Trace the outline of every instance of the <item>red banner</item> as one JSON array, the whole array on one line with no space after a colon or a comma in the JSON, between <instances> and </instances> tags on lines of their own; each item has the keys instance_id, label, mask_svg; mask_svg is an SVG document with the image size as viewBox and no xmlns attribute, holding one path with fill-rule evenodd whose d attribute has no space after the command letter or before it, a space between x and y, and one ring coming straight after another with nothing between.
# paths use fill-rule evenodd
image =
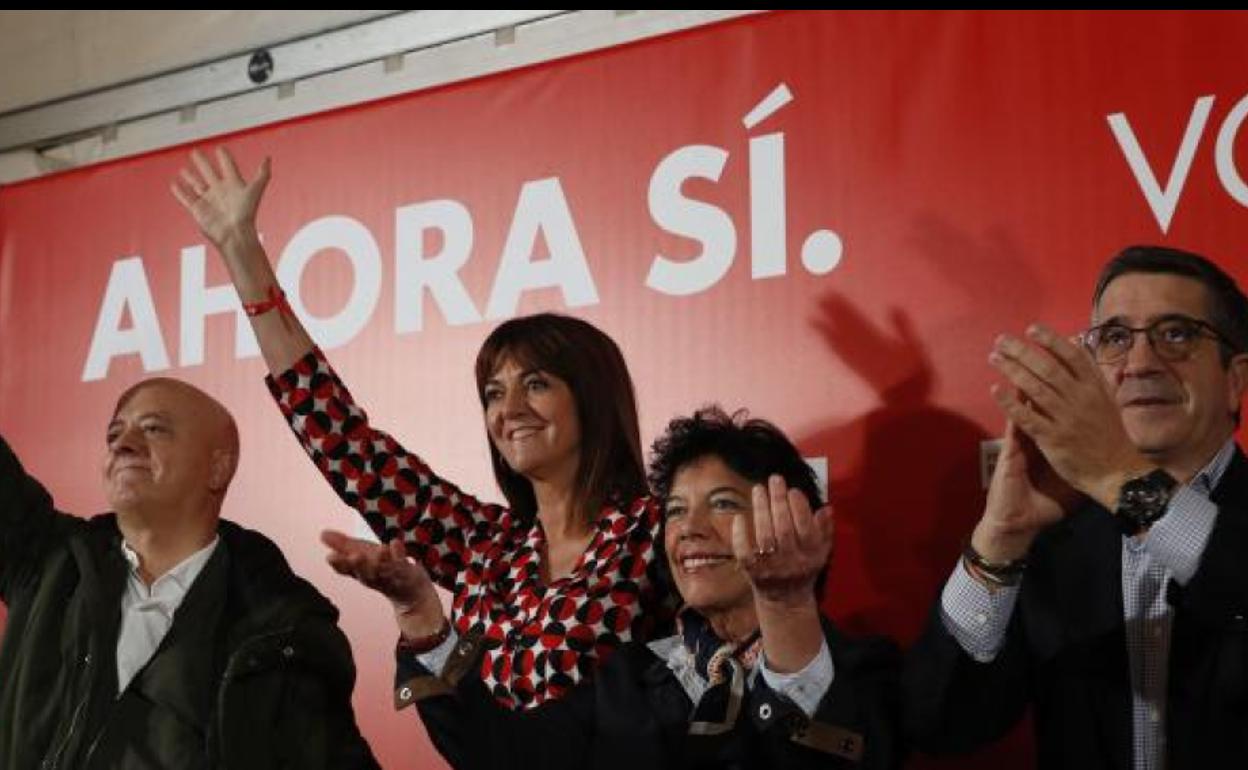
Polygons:
<instances>
[{"instance_id":1,"label":"red banner","mask_svg":"<svg viewBox=\"0 0 1248 770\"><path fill-rule=\"evenodd\" d=\"M1245 279L1241 249L1248 231L1248 156L1240 137L1248 110L1248 76L1242 65L1248 15L1237 13L793 13L758 16L222 138L249 174L268 155L276 171L260 216L264 238L293 303L374 419L464 487L496 498L470 369L477 346L498 320L547 308L573 313L597 323L623 346L638 385L645 438L653 439L670 417L712 400L775 420L826 466L837 514L837 546L826 609L847 628L912 639L982 506L979 443L1000 430L986 355L994 335L1041 318L1070 333L1086 325L1092 281L1103 260L1128 243L1168 243L1208 254ZM157 373L187 379L220 397L241 421L244 457L224 514L277 539L293 564L342 607L361 673L355 701L363 728L386 767L423 767L436 761L412 714L390 711L392 623L382 602L325 567L318 531L356 526L290 436L260 381L264 369L222 267L167 191L189 148L182 147L0 189L0 430L65 509L87 514L104 508L98 477L106 422L117 395L134 380ZM1021 742L993 760L1031 763Z\"/></svg>"}]
</instances>

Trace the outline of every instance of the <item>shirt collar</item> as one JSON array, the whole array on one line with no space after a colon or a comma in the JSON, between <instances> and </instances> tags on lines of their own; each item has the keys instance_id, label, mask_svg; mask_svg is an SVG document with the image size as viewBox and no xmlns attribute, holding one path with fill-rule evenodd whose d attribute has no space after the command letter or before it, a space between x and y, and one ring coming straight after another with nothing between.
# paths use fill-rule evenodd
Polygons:
<instances>
[{"instance_id":1,"label":"shirt collar","mask_svg":"<svg viewBox=\"0 0 1248 770\"><path fill-rule=\"evenodd\" d=\"M1233 435L1223 445L1206 466L1200 470L1192 480L1190 486L1206 495L1210 494L1220 481L1235 454L1236 444Z\"/></svg>"},{"instance_id":2,"label":"shirt collar","mask_svg":"<svg viewBox=\"0 0 1248 770\"><path fill-rule=\"evenodd\" d=\"M214 552L220 540L219 536L215 535L210 543L187 557L153 582L151 588L154 591L158 585L171 584L177 594L185 594ZM141 560L138 554L123 538L121 542L121 549L128 566L130 577L140 580L139 571Z\"/></svg>"}]
</instances>

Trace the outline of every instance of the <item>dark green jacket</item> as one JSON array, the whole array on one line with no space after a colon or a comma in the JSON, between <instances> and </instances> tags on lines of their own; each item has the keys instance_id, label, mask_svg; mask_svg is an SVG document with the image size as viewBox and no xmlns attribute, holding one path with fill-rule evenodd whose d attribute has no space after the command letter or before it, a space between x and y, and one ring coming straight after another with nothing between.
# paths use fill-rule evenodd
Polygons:
<instances>
[{"instance_id":1,"label":"dark green jacket","mask_svg":"<svg viewBox=\"0 0 1248 770\"><path fill-rule=\"evenodd\" d=\"M373 768L378 767L356 726L350 702L355 674L348 643L336 624L337 610L309 584L293 574L276 546L262 535L222 520L219 545L189 591L158 651L122 694L117 694L116 649L126 569L114 515L84 519L57 512L47 491L26 472L0 436L0 597L9 608L0 658L0 768L147 769Z\"/></svg>"}]
</instances>

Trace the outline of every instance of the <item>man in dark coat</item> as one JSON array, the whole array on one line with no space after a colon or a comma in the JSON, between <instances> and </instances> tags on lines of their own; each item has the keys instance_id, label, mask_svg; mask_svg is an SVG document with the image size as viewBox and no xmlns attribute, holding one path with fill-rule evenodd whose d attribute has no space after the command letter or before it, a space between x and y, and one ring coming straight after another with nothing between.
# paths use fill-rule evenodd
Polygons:
<instances>
[{"instance_id":1,"label":"man in dark coat","mask_svg":"<svg viewBox=\"0 0 1248 770\"><path fill-rule=\"evenodd\" d=\"M337 610L310 585L293 574L275 545L261 535L218 518L238 458L238 430L224 407L191 385L167 378L142 382L122 395L108 428L103 484L113 512L85 520L56 511L48 492L24 470L8 444L0 437L0 595L9 611L0 658L0 767L11 768L376 768L376 761L357 730L350 702L355 675L348 642L336 625Z\"/></svg>"},{"instance_id":2,"label":"man in dark coat","mask_svg":"<svg viewBox=\"0 0 1248 770\"><path fill-rule=\"evenodd\" d=\"M1248 370L1248 301L1230 276L1201 256L1163 247L1130 247L1105 265L1093 296L1093 326L1075 343L1038 324L1028 329L1029 343L1003 334L989 359L1008 381L993 392L1010 421L983 515L911 658L907 678L910 732L920 749L957 753L997 738L1032 706L1040 768L1185 768L1242 766L1248 759L1248 466L1234 439Z\"/></svg>"}]
</instances>

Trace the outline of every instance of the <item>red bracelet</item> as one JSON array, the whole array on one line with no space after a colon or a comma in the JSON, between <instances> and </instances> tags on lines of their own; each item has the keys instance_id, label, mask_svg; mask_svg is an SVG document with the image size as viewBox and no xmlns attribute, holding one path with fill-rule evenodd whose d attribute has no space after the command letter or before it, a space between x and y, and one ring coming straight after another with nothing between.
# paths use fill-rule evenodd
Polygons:
<instances>
[{"instance_id":1,"label":"red bracelet","mask_svg":"<svg viewBox=\"0 0 1248 770\"><path fill-rule=\"evenodd\" d=\"M258 302L242 304L243 310L250 317L255 317L277 308L282 316L293 315L291 307L283 291L276 285L271 285L268 290L266 299Z\"/></svg>"},{"instance_id":2,"label":"red bracelet","mask_svg":"<svg viewBox=\"0 0 1248 770\"><path fill-rule=\"evenodd\" d=\"M451 625L444 615L442 626L432 634L414 639L409 639L401 633L398 643L398 648L417 654L421 654L429 652L441 645L451 635Z\"/></svg>"}]
</instances>

